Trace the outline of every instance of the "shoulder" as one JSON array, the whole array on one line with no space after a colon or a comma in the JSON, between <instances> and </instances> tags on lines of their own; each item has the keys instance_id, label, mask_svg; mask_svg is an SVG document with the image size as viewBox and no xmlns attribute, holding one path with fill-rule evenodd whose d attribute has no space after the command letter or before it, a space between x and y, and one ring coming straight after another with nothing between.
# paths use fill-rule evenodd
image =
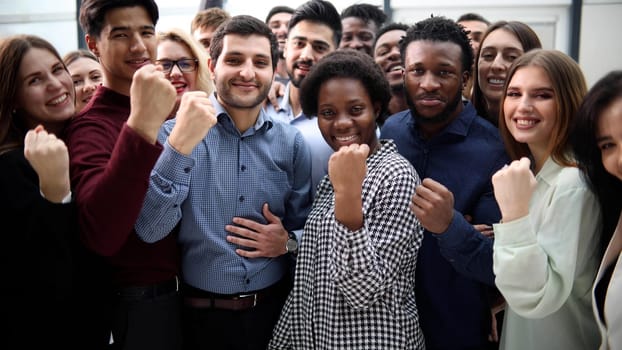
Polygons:
<instances>
[{"instance_id":1,"label":"shoulder","mask_svg":"<svg viewBox=\"0 0 622 350\"><path fill-rule=\"evenodd\" d=\"M411 121L411 115L410 110L406 110L399 112L388 117L385 121L381 130L383 133L387 130L397 130L401 129Z\"/></svg>"}]
</instances>

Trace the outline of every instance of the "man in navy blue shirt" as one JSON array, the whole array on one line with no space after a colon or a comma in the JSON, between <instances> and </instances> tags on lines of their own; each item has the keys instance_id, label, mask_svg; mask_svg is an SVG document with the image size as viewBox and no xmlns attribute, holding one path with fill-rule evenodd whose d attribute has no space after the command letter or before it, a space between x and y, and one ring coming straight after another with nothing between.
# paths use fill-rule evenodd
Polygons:
<instances>
[{"instance_id":1,"label":"man in navy blue shirt","mask_svg":"<svg viewBox=\"0 0 622 350\"><path fill-rule=\"evenodd\" d=\"M394 139L400 153L410 161L424 180L413 197L411 208L425 228L424 240L419 254L416 273L416 294L421 324L428 349L482 349L487 347L491 321L488 293L494 282L492 266L492 240L476 229L473 224L491 224L500 220L500 213L493 194L491 176L509 160L496 127L477 115L471 103L462 101L462 91L469 77L473 55L466 32L454 22L442 17L434 17L422 21L409 28L400 45L400 51L405 67L403 75L409 109L389 117L381 131L381 138Z\"/></svg>"}]
</instances>

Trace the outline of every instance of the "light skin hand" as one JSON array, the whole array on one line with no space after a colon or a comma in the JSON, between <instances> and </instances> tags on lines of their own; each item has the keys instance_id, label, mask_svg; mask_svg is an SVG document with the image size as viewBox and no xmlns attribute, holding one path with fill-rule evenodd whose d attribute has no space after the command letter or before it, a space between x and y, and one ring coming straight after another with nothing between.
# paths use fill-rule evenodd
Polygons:
<instances>
[{"instance_id":1,"label":"light skin hand","mask_svg":"<svg viewBox=\"0 0 622 350\"><path fill-rule=\"evenodd\" d=\"M445 232L449 226L453 218L454 200L453 194L443 185L436 181L429 178L427 178L422 181L421 185L417 186L411 202L410 207L413 212L419 220L423 227L429 231L436 234L441 234Z\"/></svg>"},{"instance_id":2,"label":"light skin hand","mask_svg":"<svg viewBox=\"0 0 622 350\"><path fill-rule=\"evenodd\" d=\"M493 175L492 180L495 196L501 212L503 222L509 222L528 215L529 211L529 203L537 184L536 180L530 169L530 161L526 156L517 161L513 161L510 165L503 168L498 171Z\"/></svg>"},{"instance_id":3,"label":"light skin hand","mask_svg":"<svg viewBox=\"0 0 622 350\"><path fill-rule=\"evenodd\" d=\"M63 141L59 139L53 134L46 132L42 125L40 125L33 129L27 132L24 142L24 155L38 176L40 189L46 199L54 203L61 203L64 198L70 193L69 162L68 150Z\"/></svg>"},{"instance_id":4,"label":"light skin hand","mask_svg":"<svg viewBox=\"0 0 622 350\"><path fill-rule=\"evenodd\" d=\"M233 217L233 223L239 226L231 225L226 225L225 230L236 235L227 235L227 241L242 247L255 249L254 250L236 249L237 254L246 258L277 257L287 253L286 244L289 237L287 230L283 227L280 218L272 214L267 203L265 203L262 208L263 214L267 221L267 224L262 224L255 221L238 217Z\"/></svg>"},{"instance_id":5,"label":"light skin hand","mask_svg":"<svg viewBox=\"0 0 622 350\"><path fill-rule=\"evenodd\" d=\"M278 98L284 95L285 93L286 85L283 84L275 80L274 80L269 91L267 98L265 102L264 102L266 107L267 106L271 104L273 106L275 110L279 110Z\"/></svg>"},{"instance_id":6,"label":"light skin hand","mask_svg":"<svg viewBox=\"0 0 622 350\"><path fill-rule=\"evenodd\" d=\"M206 136L208 132L217 122L216 113L207 93L203 91L191 91L185 93L182 97L179 109L177 113L175 126L174 126L168 139L169 144L176 150L185 155L189 155L198 143Z\"/></svg>"},{"instance_id":7,"label":"light skin hand","mask_svg":"<svg viewBox=\"0 0 622 350\"><path fill-rule=\"evenodd\" d=\"M157 69L154 65L149 64L140 68L134 73L130 93L131 111L127 122L128 126L139 134L150 143L155 144L159 130L162 124L170 114L174 106L176 97L176 92L173 86L165 77L161 70Z\"/></svg>"},{"instance_id":8,"label":"light skin hand","mask_svg":"<svg viewBox=\"0 0 622 350\"><path fill-rule=\"evenodd\" d=\"M330 156L328 164L328 174L335 193L335 219L352 231L356 231L363 226L362 198L362 185L367 172L366 160L370 151L368 144L352 144L342 147Z\"/></svg>"}]
</instances>

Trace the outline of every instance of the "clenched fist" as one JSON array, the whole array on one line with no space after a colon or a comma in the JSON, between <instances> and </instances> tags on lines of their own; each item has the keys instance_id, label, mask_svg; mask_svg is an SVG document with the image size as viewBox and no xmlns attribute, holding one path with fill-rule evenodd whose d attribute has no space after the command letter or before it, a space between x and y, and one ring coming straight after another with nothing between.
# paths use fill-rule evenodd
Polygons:
<instances>
[{"instance_id":1,"label":"clenched fist","mask_svg":"<svg viewBox=\"0 0 622 350\"><path fill-rule=\"evenodd\" d=\"M174 106L176 98L176 92L172 84L165 78L164 74L153 65L149 64L137 70L134 74L130 91L131 111L127 122L128 126L136 131L150 143L155 143L160 127L169 115Z\"/></svg>"},{"instance_id":2,"label":"clenched fist","mask_svg":"<svg viewBox=\"0 0 622 350\"><path fill-rule=\"evenodd\" d=\"M530 161L526 156L517 161L513 161L510 165L499 170L493 175L492 180L494 190L494 194L502 214L502 218L503 222L508 222L526 216L529 212L529 203L537 185L537 181L530 169Z\"/></svg>"},{"instance_id":3,"label":"clenched fist","mask_svg":"<svg viewBox=\"0 0 622 350\"><path fill-rule=\"evenodd\" d=\"M353 231L357 230L363 225L362 202L362 185L367 172L366 160L370 151L368 144L352 144L342 147L331 155L328 164L328 173L335 192L335 216L338 221Z\"/></svg>"},{"instance_id":4,"label":"clenched fist","mask_svg":"<svg viewBox=\"0 0 622 350\"><path fill-rule=\"evenodd\" d=\"M40 189L46 199L55 203L59 203L70 193L69 162L68 150L63 141L59 139L53 134L49 133L40 125L34 129L27 132L24 142L24 154L26 158L39 177L39 183Z\"/></svg>"},{"instance_id":5,"label":"clenched fist","mask_svg":"<svg viewBox=\"0 0 622 350\"><path fill-rule=\"evenodd\" d=\"M189 155L197 144L204 138L209 130L216 124L217 120L214 107L209 99L208 94L203 91L191 91L185 93L182 97L179 109L177 113L175 125L169 136L168 143L175 149L182 154Z\"/></svg>"}]
</instances>

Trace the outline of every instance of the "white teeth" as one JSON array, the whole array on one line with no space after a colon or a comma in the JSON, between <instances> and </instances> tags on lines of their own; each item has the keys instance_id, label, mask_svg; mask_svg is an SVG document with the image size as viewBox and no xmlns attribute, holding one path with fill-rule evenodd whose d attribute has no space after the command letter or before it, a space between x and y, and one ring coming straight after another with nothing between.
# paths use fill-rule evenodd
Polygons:
<instances>
[{"instance_id":1,"label":"white teeth","mask_svg":"<svg viewBox=\"0 0 622 350\"><path fill-rule=\"evenodd\" d=\"M63 95L58 97L51 101L50 100L50 104L54 105L59 104L66 100L68 97L68 95L67 94L63 94Z\"/></svg>"},{"instance_id":2,"label":"white teeth","mask_svg":"<svg viewBox=\"0 0 622 350\"><path fill-rule=\"evenodd\" d=\"M396 66L392 68L391 67L390 71L396 71L400 70L400 71L404 68L401 66Z\"/></svg>"},{"instance_id":3,"label":"white teeth","mask_svg":"<svg viewBox=\"0 0 622 350\"><path fill-rule=\"evenodd\" d=\"M356 135L353 135L349 136L335 137L337 141L343 142L347 142L352 140L356 138Z\"/></svg>"},{"instance_id":4,"label":"white teeth","mask_svg":"<svg viewBox=\"0 0 622 350\"><path fill-rule=\"evenodd\" d=\"M504 84L505 82L505 80L499 79L489 79L488 82L492 84Z\"/></svg>"},{"instance_id":5,"label":"white teeth","mask_svg":"<svg viewBox=\"0 0 622 350\"><path fill-rule=\"evenodd\" d=\"M515 121L517 122L516 123L521 126L530 126L536 124L536 121L534 120L529 120L519 119Z\"/></svg>"}]
</instances>

